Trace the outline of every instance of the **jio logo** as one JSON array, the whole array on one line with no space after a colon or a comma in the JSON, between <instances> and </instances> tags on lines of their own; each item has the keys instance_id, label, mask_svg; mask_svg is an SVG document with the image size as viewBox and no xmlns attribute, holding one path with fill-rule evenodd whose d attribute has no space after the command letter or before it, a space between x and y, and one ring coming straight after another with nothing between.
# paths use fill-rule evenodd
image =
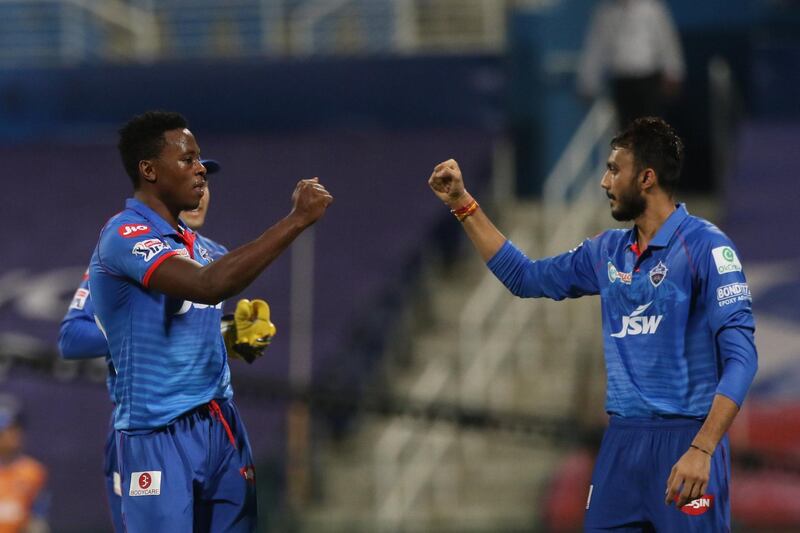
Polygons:
<instances>
[{"instance_id":1,"label":"jio logo","mask_svg":"<svg viewBox=\"0 0 800 533\"><path fill-rule=\"evenodd\" d=\"M152 478L150 474L148 473L143 473L139 478L138 483L141 489L146 489L150 486L152 482Z\"/></svg>"}]
</instances>

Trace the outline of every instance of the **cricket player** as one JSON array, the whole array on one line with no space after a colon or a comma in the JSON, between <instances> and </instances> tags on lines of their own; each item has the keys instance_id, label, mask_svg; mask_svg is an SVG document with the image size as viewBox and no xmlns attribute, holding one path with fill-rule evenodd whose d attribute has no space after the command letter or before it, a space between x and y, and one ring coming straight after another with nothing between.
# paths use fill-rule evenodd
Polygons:
<instances>
[{"instance_id":1,"label":"cricket player","mask_svg":"<svg viewBox=\"0 0 800 533\"><path fill-rule=\"evenodd\" d=\"M109 393L113 393L114 383L116 375L108 349L106 338L97 326L94 315L94 309L88 284L88 270L86 272L61 323L59 339L59 349L63 358L69 360L75 360L104 357L108 366L107 385ZM245 350L241 336L243 329L241 322L239 329L240 338L237 339L234 316L223 317L222 328L229 357L240 358L251 362L262 355L275 333L275 328L269 319L269 308L265 302L257 304L266 312L263 324L268 330L260 337L253 337ZM112 419L104 451L104 472L107 497L114 530L120 533L124 531L121 510L121 480L117 466L115 438ZM198 231L204 224L210 202L210 189L207 183L205 192L197 209L182 212L180 217L191 230ZM197 233L198 246L206 250L212 259L217 259L229 251L224 246ZM206 169L207 176L219 172L221 167L217 161L205 159L200 161ZM239 304L245 307L253 305L246 301Z\"/></svg>"},{"instance_id":2,"label":"cricket player","mask_svg":"<svg viewBox=\"0 0 800 533\"><path fill-rule=\"evenodd\" d=\"M611 213L616 220L634 222L629 230L607 230L565 254L531 261L499 232L466 189L457 162L451 159L436 166L428 182L436 195L449 206L491 271L518 297L547 297L555 300L600 294L605 358L608 379L606 409L610 417L589 488L584 527L588 531L730 531L730 454L726 433L743 402L758 367L750 293L736 248L727 236L711 223L689 214L684 204L676 204L672 196L682 167L683 143L671 127L660 118L639 118L613 139L606 169L600 184L610 201Z\"/></svg>"},{"instance_id":3,"label":"cricket player","mask_svg":"<svg viewBox=\"0 0 800 533\"><path fill-rule=\"evenodd\" d=\"M214 260L178 215L197 208L206 190L206 169L201 163L199 146L185 119L177 113L149 112L133 118L120 131L119 149L124 166L134 185L134 196L126 201L125 209L106 223L92 257L88 275L96 320L107 339L115 376L112 394L118 466L120 472L123 522L128 532L214 531L255 531L257 518L254 470L248 437L234 404L224 340L220 332L221 302L245 289L304 230L321 217L333 199L317 178L299 181L292 197L292 211L254 240ZM258 337L265 326L259 306L244 314L236 306L237 336L247 341Z\"/></svg>"}]
</instances>

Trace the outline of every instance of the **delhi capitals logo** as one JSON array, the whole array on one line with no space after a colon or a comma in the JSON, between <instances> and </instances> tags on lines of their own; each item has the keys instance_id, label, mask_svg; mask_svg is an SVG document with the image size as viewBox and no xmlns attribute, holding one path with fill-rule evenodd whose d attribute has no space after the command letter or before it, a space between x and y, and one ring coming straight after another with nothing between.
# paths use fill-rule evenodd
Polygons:
<instances>
[{"instance_id":1,"label":"delhi capitals logo","mask_svg":"<svg viewBox=\"0 0 800 533\"><path fill-rule=\"evenodd\" d=\"M669 269L660 261L654 268L649 271L649 278L651 283L654 287L658 287L665 278Z\"/></svg>"},{"instance_id":2,"label":"delhi capitals logo","mask_svg":"<svg viewBox=\"0 0 800 533\"><path fill-rule=\"evenodd\" d=\"M210 255L207 249L199 245L197 245L198 251L200 256L208 263L212 262L213 260L210 256Z\"/></svg>"}]
</instances>

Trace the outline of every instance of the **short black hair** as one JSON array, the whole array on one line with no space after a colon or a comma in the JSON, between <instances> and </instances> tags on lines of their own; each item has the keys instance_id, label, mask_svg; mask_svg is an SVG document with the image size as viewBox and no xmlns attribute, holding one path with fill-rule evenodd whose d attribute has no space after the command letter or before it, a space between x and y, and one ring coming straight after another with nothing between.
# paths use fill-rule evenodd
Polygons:
<instances>
[{"instance_id":1,"label":"short black hair","mask_svg":"<svg viewBox=\"0 0 800 533\"><path fill-rule=\"evenodd\" d=\"M660 117L642 117L634 120L625 129L612 139L611 144L612 149L624 148L629 150L633 153L635 166L638 173L647 168L653 168L658 178L659 186L669 194L673 193L677 185L683 164L684 146L683 142L672 127Z\"/></svg>"},{"instance_id":2,"label":"short black hair","mask_svg":"<svg viewBox=\"0 0 800 533\"><path fill-rule=\"evenodd\" d=\"M169 130L188 128L188 121L180 114L175 112L157 111L149 111L134 117L125 124L119 131L119 138L118 147L125 170L133 182L134 188L139 188L139 161L155 158L160 154L166 143L164 133Z\"/></svg>"}]
</instances>

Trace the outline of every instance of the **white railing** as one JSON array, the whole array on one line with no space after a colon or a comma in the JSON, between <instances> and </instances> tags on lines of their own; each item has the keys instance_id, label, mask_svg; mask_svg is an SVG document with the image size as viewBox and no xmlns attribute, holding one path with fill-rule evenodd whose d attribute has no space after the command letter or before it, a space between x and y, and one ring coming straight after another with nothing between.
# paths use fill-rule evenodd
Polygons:
<instances>
[{"instance_id":1,"label":"white railing","mask_svg":"<svg viewBox=\"0 0 800 533\"><path fill-rule=\"evenodd\" d=\"M505 361L514 356L518 342L535 317L542 315L540 302L515 299L509 304L505 288L488 272L468 299L459 317L459 337L457 358L449 354L431 359L409 395L430 404L440 399L449 386L457 385L461 404L465 407L481 407L487 404L489 390ZM603 205L597 182L605 167L605 155L616 118L608 102L601 100L594 105L545 182L544 200L546 205L548 237L545 248L550 253L564 250L566 243L578 243L585 235ZM397 420L388 425L375 446L376 520L380 527L390 531L402 528L408 514L425 488L438 485L446 493L457 494L452 473L442 465L445 455L457 441L457 432L430 427L423 434L407 421ZM547 312L546 326L574 340L561 348L564 359L580 350L583 334L569 335L570 328L578 324L583 331L588 317ZM520 247L527 248L533 243L530 234L522 233L510 236ZM529 346L526 350L536 352L539 347ZM452 368L452 361L458 361L458 368Z\"/></svg>"},{"instance_id":2,"label":"white railing","mask_svg":"<svg viewBox=\"0 0 800 533\"><path fill-rule=\"evenodd\" d=\"M328 55L340 53L406 53L439 51L501 50L505 43L505 23L507 6L505 0L448 0L441 2L417 2L413 0L389 0L366 2L362 0L309 0L293 11L287 31L291 37L292 53L296 55ZM459 19L468 23L452 24L455 12Z\"/></svg>"},{"instance_id":3,"label":"white railing","mask_svg":"<svg viewBox=\"0 0 800 533\"><path fill-rule=\"evenodd\" d=\"M0 55L2 64L28 66L39 64L69 64L91 57L101 56L105 59L114 60L124 59L144 62L156 59L159 49L158 23L152 13L121 0L0 0L0 10L15 10L20 19L25 21L24 26L5 31L6 47ZM89 35L101 30L114 37L112 42L105 42L100 48L91 45ZM48 23L48 14L37 11L37 7L52 8L52 20ZM20 33L19 45L14 44L13 33Z\"/></svg>"},{"instance_id":4,"label":"white railing","mask_svg":"<svg viewBox=\"0 0 800 533\"><path fill-rule=\"evenodd\" d=\"M7 14L21 19L25 28L7 24L3 42L7 44L0 52L0 62L10 66L24 66L68 64L84 61L146 61L187 57L263 57L328 55L405 54L438 52L499 51L505 46L507 0L444 0L437 2L410 0L220 0L0 0L0 16ZM44 15L40 7L50 10Z\"/></svg>"}]
</instances>

